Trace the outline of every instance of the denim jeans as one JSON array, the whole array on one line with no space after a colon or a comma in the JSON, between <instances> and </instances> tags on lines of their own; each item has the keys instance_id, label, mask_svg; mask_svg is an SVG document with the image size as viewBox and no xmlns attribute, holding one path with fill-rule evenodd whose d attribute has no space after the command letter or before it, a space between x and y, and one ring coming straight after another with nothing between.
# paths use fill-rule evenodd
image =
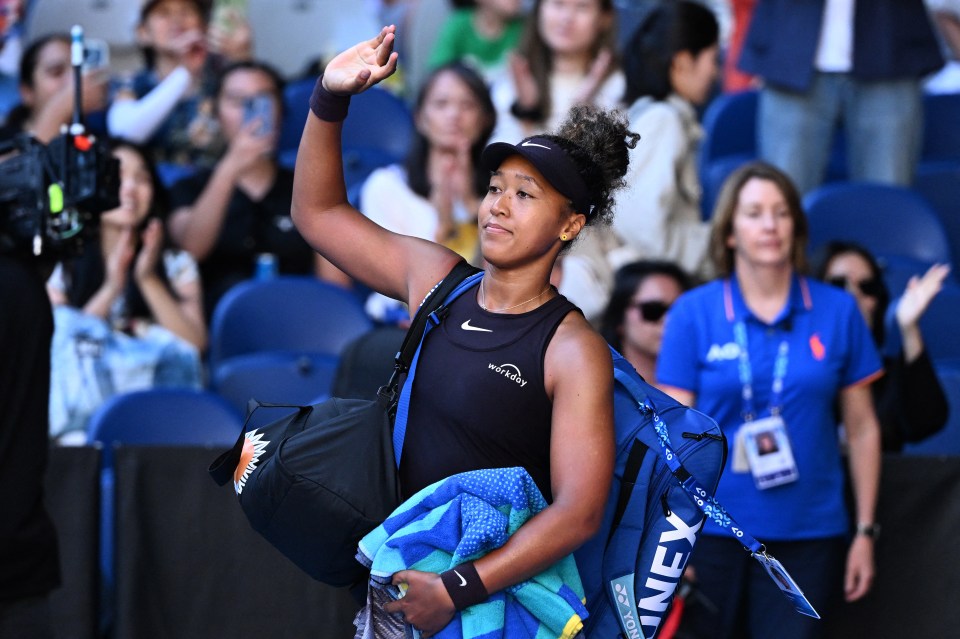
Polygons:
<instances>
[{"instance_id":1,"label":"denim jeans","mask_svg":"<svg viewBox=\"0 0 960 639\"><path fill-rule=\"evenodd\" d=\"M923 133L923 115L922 96L919 79L907 79L867 82L842 73L817 73L807 92L798 93L767 87L761 93L758 111L757 132L760 156L786 172L794 181L802 195L820 185L824 180L837 127L841 124L846 138L847 176L850 180L875 181L908 186L912 183Z\"/></svg>"}]
</instances>

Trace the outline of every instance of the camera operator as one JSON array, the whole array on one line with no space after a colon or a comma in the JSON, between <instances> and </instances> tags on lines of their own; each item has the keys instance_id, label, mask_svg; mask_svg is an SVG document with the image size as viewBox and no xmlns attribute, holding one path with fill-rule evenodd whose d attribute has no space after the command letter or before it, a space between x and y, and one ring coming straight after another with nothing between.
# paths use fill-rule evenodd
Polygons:
<instances>
[{"instance_id":1,"label":"camera operator","mask_svg":"<svg viewBox=\"0 0 960 639\"><path fill-rule=\"evenodd\" d=\"M44 504L44 477L49 451L48 428L53 314L45 283L56 261L78 250L82 242L96 230L100 212L118 205L119 167L96 139L86 135L82 123L65 121L73 130L47 142L34 127L23 127L35 134L0 138L0 346L0 396L3 400L0 416L0 496L4 507L0 516L0 637L46 639L55 637L50 615L49 595L61 582L56 530ZM73 65L71 82L83 82L79 61L72 61L58 76L60 81ZM76 40L82 44L82 28L74 29Z\"/></svg>"},{"instance_id":2,"label":"camera operator","mask_svg":"<svg viewBox=\"0 0 960 639\"><path fill-rule=\"evenodd\" d=\"M0 524L0 637L24 637L42 639L54 636L50 620L48 594L61 583L56 532L44 505L43 479L48 453L48 408L50 380L50 347L53 329L52 311L44 284L50 266L24 252L0 250L0 364L0 394L4 399L0 419L0 493L4 504ZM0 215L7 216L7 207L0 204Z\"/></svg>"}]
</instances>

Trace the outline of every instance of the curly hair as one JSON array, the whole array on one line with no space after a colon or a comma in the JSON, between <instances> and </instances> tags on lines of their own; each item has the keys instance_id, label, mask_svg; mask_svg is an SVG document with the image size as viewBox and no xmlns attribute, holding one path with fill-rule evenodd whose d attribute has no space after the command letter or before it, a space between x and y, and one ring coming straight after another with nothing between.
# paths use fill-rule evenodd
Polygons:
<instances>
[{"instance_id":1,"label":"curly hair","mask_svg":"<svg viewBox=\"0 0 960 639\"><path fill-rule=\"evenodd\" d=\"M593 209L587 217L586 224L608 224L613 220L614 192L626 185L625 178L629 162L629 150L634 148L640 136L629 130L626 116L620 111L603 109L590 105L579 105L572 108L567 117L552 134L541 136L553 141L567 153L587 185Z\"/></svg>"}]
</instances>

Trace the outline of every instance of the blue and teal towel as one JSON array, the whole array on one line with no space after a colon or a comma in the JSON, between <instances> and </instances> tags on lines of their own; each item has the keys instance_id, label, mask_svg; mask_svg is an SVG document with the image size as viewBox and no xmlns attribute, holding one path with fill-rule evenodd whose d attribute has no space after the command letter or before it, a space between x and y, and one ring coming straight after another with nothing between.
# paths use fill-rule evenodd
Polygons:
<instances>
[{"instance_id":1,"label":"blue and teal towel","mask_svg":"<svg viewBox=\"0 0 960 639\"><path fill-rule=\"evenodd\" d=\"M364 537L359 544L358 559L371 569L371 580L388 583L395 572L406 569L440 573L467 561L474 560L503 545L520 526L548 505L530 475L522 468L499 468L457 474L424 488L398 507L384 523ZM487 602L473 606L456 615L451 623L435 636L439 639L568 639L579 632L587 615L583 602L584 592L572 553L533 578L491 595Z\"/></svg>"}]
</instances>

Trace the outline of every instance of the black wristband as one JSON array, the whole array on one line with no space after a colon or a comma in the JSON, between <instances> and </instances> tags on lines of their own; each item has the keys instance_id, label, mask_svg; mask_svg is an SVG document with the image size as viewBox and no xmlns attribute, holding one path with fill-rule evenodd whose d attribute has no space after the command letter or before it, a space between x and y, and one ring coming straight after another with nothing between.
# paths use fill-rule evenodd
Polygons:
<instances>
[{"instance_id":1,"label":"black wristband","mask_svg":"<svg viewBox=\"0 0 960 639\"><path fill-rule=\"evenodd\" d=\"M542 107L538 105L538 106L531 108L525 108L520 106L518 102L515 101L511 106L510 111L512 115L518 119L528 121L542 121L544 118L544 113Z\"/></svg>"},{"instance_id":2,"label":"black wristband","mask_svg":"<svg viewBox=\"0 0 960 639\"><path fill-rule=\"evenodd\" d=\"M309 101L309 105L312 112L320 119L329 122L341 122L346 118L350 101L350 95L343 96L334 94L325 89L322 83L322 74L317 81Z\"/></svg>"},{"instance_id":3,"label":"black wristband","mask_svg":"<svg viewBox=\"0 0 960 639\"><path fill-rule=\"evenodd\" d=\"M440 574L441 579L454 604L456 610L461 611L468 607L485 601L489 595L472 562L467 562Z\"/></svg>"}]
</instances>

